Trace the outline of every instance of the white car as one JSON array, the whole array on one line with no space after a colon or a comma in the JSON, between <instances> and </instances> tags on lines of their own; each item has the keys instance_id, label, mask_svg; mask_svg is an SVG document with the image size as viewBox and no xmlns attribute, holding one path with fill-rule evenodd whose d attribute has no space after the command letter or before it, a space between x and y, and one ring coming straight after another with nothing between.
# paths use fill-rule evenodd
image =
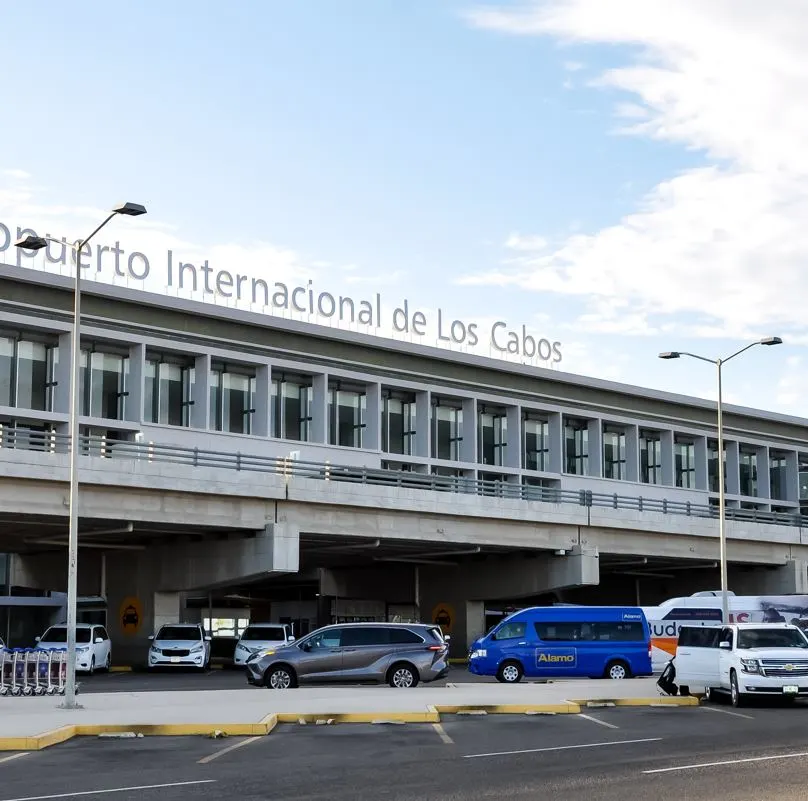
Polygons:
<instances>
[{"instance_id":1,"label":"white car","mask_svg":"<svg viewBox=\"0 0 808 801\"><path fill-rule=\"evenodd\" d=\"M112 664L110 639L104 627L96 624L77 624L76 629L76 670L92 674L97 669L109 670ZM52 626L40 637L36 638L37 648L42 650L65 649L67 645L67 627L63 625Z\"/></svg>"},{"instance_id":2,"label":"white car","mask_svg":"<svg viewBox=\"0 0 808 801\"><path fill-rule=\"evenodd\" d=\"M251 624L243 632L235 648L234 657L234 665L239 666L245 666L248 659L252 654L265 649L289 644L295 640L288 625L284 624Z\"/></svg>"},{"instance_id":3,"label":"white car","mask_svg":"<svg viewBox=\"0 0 808 801\"><path fill-rule=\"evenodd\" d=\"M149 637L152 642L148 656L148 669L165 667L192 667L203 671L209 667L211 654L210 638L199 624L170 624L161 627L157 634Z\"/></svg>"}]
</instances>

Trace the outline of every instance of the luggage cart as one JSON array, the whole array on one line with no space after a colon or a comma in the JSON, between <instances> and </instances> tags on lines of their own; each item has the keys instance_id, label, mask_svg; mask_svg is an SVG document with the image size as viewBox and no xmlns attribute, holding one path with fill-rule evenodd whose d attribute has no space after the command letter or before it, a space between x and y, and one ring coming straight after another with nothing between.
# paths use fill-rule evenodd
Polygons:
<instances>
[{"instance_id":1,"label":"luggage cart","mask_svg":"<svg viewBox=\"0 0 808 801\"><path fill-rule=\"evenodd\" d=\"M12 653L11 649L5 648L0 648L0 697L6 696L11 694L13 671Z\"/></svg>"},{"instance_id":2,"label":"luggage cart","mask_svg":"<svg viewBox=\"0 0 808 801\"><path fill-rule=\"evenodd\" d=\"M64 695L65 691L67 668L67 653L66 649L54 649L49 652L48 683L46 691L48 695Z\"/></svg>"},{"instance_id":3,"label":"luggage cart","mask_svg":"<svg viewBox=\"0 0 808 801\"><path fill-rule=\"evenodd\" d=\"M12 678L11 685L11 695L16 696L23 695L25 662L25 649L16 648L12 650L11 671Z\"/></svg>"},{"instance_id":4,"label":"luggage cart","mask_svg":"<svg viewBox=\"0 0 808 801\"><path fill-rule=\"evenodd\" d=\"M22 692L24 696L29 696L34 695L37 686L38 672L38 651L34 649L26 649L24 653L23 688Z\"/></svg>"}]
</instances>

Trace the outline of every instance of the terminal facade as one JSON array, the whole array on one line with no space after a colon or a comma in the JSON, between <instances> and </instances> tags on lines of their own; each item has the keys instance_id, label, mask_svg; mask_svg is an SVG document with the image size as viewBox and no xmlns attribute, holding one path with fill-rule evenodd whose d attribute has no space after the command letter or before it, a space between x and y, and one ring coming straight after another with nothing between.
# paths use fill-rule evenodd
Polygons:
<instances>
[{"instance_id":1,"label":"terminal facade","mask_svg":"<svg viewBox=\"0 0 808 801\"><path fill-rule=\"evenodd\" d=\"M81 341L81 417L80 592L103 610L115 647L134 656L159 622L200 619L232 636L251 618L291 621L300 633L327 622L358 619L441 619L454 636L455 656L491 622L491 616L523 603L557 600L646 603L717 586L718 462L714 405L707 401L192 302L90 283L85 289ZM5 582L6 622L0 616L0 637L24 638L59 612L64 586L72 288L70 280L0 265L0 465L5 476L0 494L0 583ZM725 413L725 459L732 590L802 592L808 587L807 552L801 537L806 504L799 477L808 471L808 430L803 419L728 406Z\"/></svg>"}]
</instances>

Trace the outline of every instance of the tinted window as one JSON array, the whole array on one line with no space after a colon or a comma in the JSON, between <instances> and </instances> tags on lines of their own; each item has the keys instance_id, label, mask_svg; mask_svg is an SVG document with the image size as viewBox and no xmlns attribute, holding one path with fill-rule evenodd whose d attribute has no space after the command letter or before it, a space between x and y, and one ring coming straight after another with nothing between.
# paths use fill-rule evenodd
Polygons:
<instances>
[{"instance_id":1,"label":"tinted window","mask_svg":"<svg viewBox=\"0 0 808 801\"><path fill-rule=\"evenodd\" d=\"M109 637L106 631L103 627L98 627L96 630L96 637L100 637L105 641L109 639Z\"/></svg>"},{"instance_id":2,"label":"tinted window","mask_svg":"<svg viewBox=\"0 0 808 801\"><path fill-rule=\"evenodd\" d=\"M201 633L199 628L195 627L167 626L161 628L156 638L159 640L197 640L201 639Z\"/></svg>"},{"instance_id":3,"label":"tinted window","mask_svg":"<svg viewBox=\"0 0 808 801\"><path fill-rule=\"evenodd\" d=\"M523 638L526 633L526 624L523 622L509 622L504 624L498 629L494 635L494 639L498 641L503 640Z\"/></svg>"},{"instance_id":4,"label":"tinted window","mask_svg":"<svg viewBox=\"0 0 808 801\"><path fill-rule=\"evenodd\" d=\"M283 628L276 626L249 626L243 633L241 639L247 641L285 641L286 637L286 633Z\"/></svg>"},{"instance_id":5,"label":"tinted window","mask_svg":"<svg viewBox=\"0 0 808 801\"><path fill-rule=\"evenodd\" d=\"M738 649L767 648L808 648L808 641L798 630L790 629L761 628L750 630L741 630L738 634Z\"/></svg>"},{"instance_id":6,"label":"tinted window","mask_svg":"<svg viewBox=\"0 0 808 801\"><path fill-rule=\"evenodd\" d=\"M395 644L412 644L423 643L424 641L419 635L414 632L407 629L399 628L394 628L389 630L390 639L390 643ZM432 630L433 636L437 637L434 629Z\"/></svg>"},{"instance_id":7,"label":"tinted window","mask_svg":"<svg viewBox=\"0 0 808 801\"><path fill-rule=\"evenodd\" d=\"M675 608L665 615L664 620L674 620L685 621L689 620L700 621L709 621L722 622L722 610L717 608L713 609L707 608L685 608Z\"/></svg>"},{"instance_id":8,"label":"tinted window","mask_svg":"<svg viewBox=\"0 0 808 801\"><path fill-rule=\"evenodd\" d=\"M335 628L322 631L313 635L310 639L306 640L306 644L312 649L329 648L336 648L340 647L346 629Z\"/></svg>"},{"instance_id":9,"label":"tinted window","mask_svg":"<svg viewBox=\"0 0 808 801\"><path fill-rule=\"evenodd\" d=\"M682 627L679 634L678 643L679 647L717 648L719 637L721 630L713 627Z\"/></svg>"},{"instance_id":10,"label":"tinted window","mask_svg":"<svg viewBox=\"0 0 808 801\"><path fill-rule=\"evenodd\" d=\"M574 622L554 623L535 623L536 634L542 641L628 642L645 642L646 637L642 623L638 622L615 622L578 623Z\"/></svg>"},{"instance_id":11,"label":"tinted window","mask_svg":"<svg viewBox=\"0 0 808 801\"><path fill-rule=\"evenodd\" d=\"M347 647L383 645L390 643L389 630L383 627L369 626L362 626L360 627L344 629L341 639L341 645Z\"/></svg>"},{"instance_id":12,"label":"tinted window","mask_svg":"<svg viewBox=\"0 0 808 801\"><path fill-rule=\"evenodd\" d=\"M43 642L60 643L67 643L67 628L63 626L59 626L50 628L41 639ZM82 644L90 643L91 630L82 628L76 630L76 642Z\"/></svg>"}]
</instances>

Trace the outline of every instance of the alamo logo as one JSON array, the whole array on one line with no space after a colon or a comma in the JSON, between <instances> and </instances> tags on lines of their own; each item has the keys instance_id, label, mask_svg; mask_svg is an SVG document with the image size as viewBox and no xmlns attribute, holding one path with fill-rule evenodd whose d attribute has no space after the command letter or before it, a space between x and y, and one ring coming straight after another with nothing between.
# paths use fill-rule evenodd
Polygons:
<instances>
[{"instance_id":1,"label":"alamo logo","mask_svg":"<svg viewBox=\"0 0 808 801\"><path fill-rule=\"evenodd\" d=\"M574 667L576 663L576 655L574 650L570 651L552 652L539 651L537 654L537 665L540 667L556 666L561 667Z\"/></svg>"}]
</instances>

